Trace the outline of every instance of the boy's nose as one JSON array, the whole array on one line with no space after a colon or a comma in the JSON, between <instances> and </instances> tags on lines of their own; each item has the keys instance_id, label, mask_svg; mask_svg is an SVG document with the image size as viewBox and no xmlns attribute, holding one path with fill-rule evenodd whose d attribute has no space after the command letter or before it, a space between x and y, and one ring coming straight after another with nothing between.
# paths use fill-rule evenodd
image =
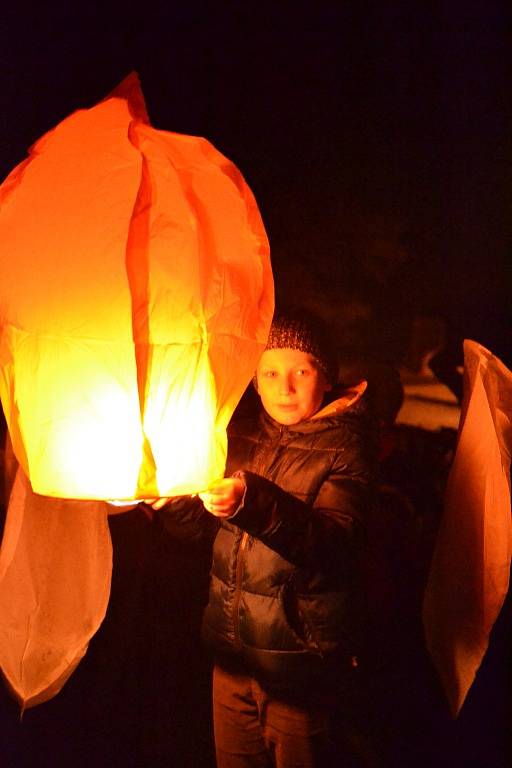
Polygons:
<instances>
[{"instance_id":1,"label":"boy's nose","mask_svg":"<svg viewBox=\"0 0 512 768\"><path fill-rule=\"evenodd\" d=\"M287 377L283 377L281 381L280 389L280 393L283 394L290 394L293 390L293 386L291 380Z\"/></svg>"}]
</instances>

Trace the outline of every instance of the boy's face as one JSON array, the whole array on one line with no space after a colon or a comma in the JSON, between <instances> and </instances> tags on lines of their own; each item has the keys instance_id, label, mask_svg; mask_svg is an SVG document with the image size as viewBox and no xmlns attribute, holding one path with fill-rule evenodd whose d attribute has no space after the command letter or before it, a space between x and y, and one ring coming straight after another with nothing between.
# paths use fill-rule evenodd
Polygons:
<instances>
[{"instance_id":1,"label":"boy's face","mask_svg":"<svg viewBox=\"0 0 512 768\"><path fill-rule=\"evenodd\" d=\"M326 391L332 389L323 372L319 369L315 360L310 354L298 350L282 348L266 350L260 358L257 369L258 392L265 410L276 421L284 425L291 425L313 416L319 409Z\"/></svg>"}]
</instances>

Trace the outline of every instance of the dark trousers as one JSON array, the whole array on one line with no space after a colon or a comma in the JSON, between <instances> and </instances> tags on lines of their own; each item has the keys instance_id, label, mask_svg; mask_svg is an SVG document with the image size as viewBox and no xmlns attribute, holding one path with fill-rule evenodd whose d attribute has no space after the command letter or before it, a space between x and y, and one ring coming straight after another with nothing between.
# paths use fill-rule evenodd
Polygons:
<instances>
[{"instance_id":1,"label":"dark trousers","mask_svg":"<svg viewBox=\"0 0 512 768\"><path fill-rule=\"evenodd\" d=\"M366 745L353 728L346 723L340 723L337 716L338 712L331 697L317 698L315 702L307 705L295 703L275 697L260 686L256 680L242 673L227 671L218 665L214 668L213 681L213 715L217 768L380 768L382 764L379 759ZM340 736L344 731L345 748L341 744Z\"/></svg>"}]
</instances>

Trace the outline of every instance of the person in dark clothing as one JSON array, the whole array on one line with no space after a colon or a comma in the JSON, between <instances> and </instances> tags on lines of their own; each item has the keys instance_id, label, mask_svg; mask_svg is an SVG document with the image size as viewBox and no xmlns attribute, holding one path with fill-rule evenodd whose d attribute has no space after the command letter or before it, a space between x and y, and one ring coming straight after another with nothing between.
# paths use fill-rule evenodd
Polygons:
<instances>
[{"instance_id":1,"label":"person in dark clothing","mask_svg":"<svg viewBox=\"0 0 512 768\"><path fill-rule=\"evenodd\" d=\"M263 408L230 424L226 476L197 497L172 501L158 500L152 506L161 510L166 527L177 536L218 528L214 544L209 601L203 617L203 637L214 653L213 712L217 766L223 768L274 766L278 768L327 768L331 766L377 766L381 764L353 723L359 659L364 637L365 599L361 569L366 538L366 520L374 503L377 454L376 435L364 401L365 381L345 390L336 389L337 363L327 331L318 319L302 311L275 317L267 346L258 364L255 383Z\"/></svg>"}]
</instances>

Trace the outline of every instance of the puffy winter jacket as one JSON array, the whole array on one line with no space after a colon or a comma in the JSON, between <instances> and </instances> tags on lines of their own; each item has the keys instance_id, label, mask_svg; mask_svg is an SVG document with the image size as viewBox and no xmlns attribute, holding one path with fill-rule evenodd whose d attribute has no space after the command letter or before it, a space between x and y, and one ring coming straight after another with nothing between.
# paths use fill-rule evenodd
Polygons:
<instances>
[{"instance_id":1,"label":"puffy winter jacket","mask_svg":"<svg viewBox=\"0 0 512 768\"><path fill-rule=\"evenodd\" d=\"M371 430L360 405L337 414L335 402L312 418L292 426L282 426L265 413L233 423L230 429L227 474L240 474L248 486L241 506L232 518L222 520L214 544L209 603L204 614L203 637L221 659L241 662L251 675L277 688L296 689L304 684L332 682L346 671L359 651L358 637L363 608L359 569L360 556L365 542L365 519L374 499L375 446Z\"/></svg>"}]
</instances>

